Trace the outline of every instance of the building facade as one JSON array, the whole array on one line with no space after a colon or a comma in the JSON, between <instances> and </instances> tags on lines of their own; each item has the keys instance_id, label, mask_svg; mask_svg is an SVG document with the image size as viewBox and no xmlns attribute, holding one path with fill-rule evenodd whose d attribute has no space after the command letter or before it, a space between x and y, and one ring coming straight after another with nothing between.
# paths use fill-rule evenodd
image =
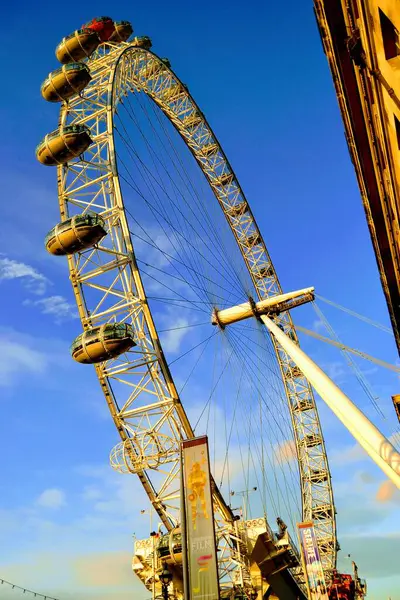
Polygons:
<instances>
[{"instance_id":1,"label":"building facade","mask_svg":"<svg viewBox=\"0 0 400 600\"><path fill-rule=\"evenodd\" d=\"M383 287L398 348L400 353L400 108L400 0L314 0L314 8L325 53L329 63L343 120L350 154L356 173Z\"/></svg>"}]
</instances>

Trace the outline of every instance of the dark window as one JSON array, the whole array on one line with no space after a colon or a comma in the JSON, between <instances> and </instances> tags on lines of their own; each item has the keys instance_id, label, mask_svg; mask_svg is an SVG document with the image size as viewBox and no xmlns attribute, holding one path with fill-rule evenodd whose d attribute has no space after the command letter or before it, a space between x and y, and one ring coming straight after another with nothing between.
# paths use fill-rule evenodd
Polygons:
<instances>
[{"instance_id":1,"label":"dark window","mask_svg":"<svg viewBox=\"0 0 400 600\"><path fill-rule=\"evenodd\" d=\"M395 125L397 140L399 151L400 149L400 121L396 118L398 117L394 116Z\"/></svg>"},{"instance_id":2,"label":"dark window","mask_svg":"<svg viewBox=\"0 0 400 600\"><path fill-rule=\"evenodd\" d=\"M400 45L399 32L387 16L379 9L380 22L381 26L382 35L386 59L388 60L395 57L400 54Z\"/></svg>"}]
</instances>

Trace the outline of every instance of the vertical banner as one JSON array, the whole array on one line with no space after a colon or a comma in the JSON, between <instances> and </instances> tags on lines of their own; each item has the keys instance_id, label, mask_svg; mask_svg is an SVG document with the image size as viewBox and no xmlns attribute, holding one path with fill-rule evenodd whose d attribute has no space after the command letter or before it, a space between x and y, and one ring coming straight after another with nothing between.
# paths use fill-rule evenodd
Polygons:
<instances>
[{"instance_id":1,"label":"vertical banner","mask_svg":"<svg viewBox=\"0 0 400 600\"><path fill-rule=\"evenodd\" d=\"M312 521L298 524L299 537L307 586L310 600L329 600L322 566Z\"/></svg>"},{"instance_id":2,"label":"vertical banner","mask_svg":"<svg viewBox=\"0 0 400 600\"><path fill-rule=\"evenodd\" d=\"M205 436L182 442L183 467L184 471L184 492L186 512L186 524L188 555L188 566L190 586L190 600L219 600L219 591L213 508L212 502L211 485L207 437Z\"/></svg>"}]
</instances>

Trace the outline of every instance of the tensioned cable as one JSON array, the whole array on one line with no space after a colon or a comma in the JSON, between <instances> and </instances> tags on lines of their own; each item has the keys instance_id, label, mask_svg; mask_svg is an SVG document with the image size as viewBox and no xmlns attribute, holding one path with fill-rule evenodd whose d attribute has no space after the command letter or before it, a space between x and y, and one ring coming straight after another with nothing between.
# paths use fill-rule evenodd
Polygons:
<instances>
[{"instance_id":1,"label":"tensioned cable","mask_svg":"<svg viewBox=\"0 0 400 600\"><path fill-rule=\"evenodd\" d=\"M389 328L367 317L365 317L354 311L346 308L341 305L327 299L315 293L315 297L322 301L335 307L371 325L393 335L393 331Z\"/></svg>"},{"instance_id":2,"label":"tensioned cable","mask_svg":"<svg viewBox=\"0 0 400 600\"><path fill-rule=\"evenodd\" d=\"M248 371L249 361L244 360L243 354L238 346L236 340L233 344L234 351L237 358L243 365L250 385L258 391L254 383L254 379L250 375ZM274 414L264 399L264 405L277 426L277 429L280 430L280 426L276 419ZM269 434L274 431L270 427L267 431L272 453L274 454L272 442ZM276 470L270 458L269 454L267 454L271 469L274 474ZM275 477L275 481L277 488L277 497L279 498L278 490L282 493L279 483ZM247 421L249 417L248 413L244 411L242 420ZM278 464L285 479L286 476L281 464L278 461ZM288 471L292 471L290 463L287 463ZM297 503L295 494L292 495L296 505ZM279 445L279 441L274 435L276 444ZM260 432L261 439L265 432ZM296 491L298 488L298 480L296 483ZM284 435L284 439L287 439L282 430L280 431ZM255 448L257 449L257 444L255 444Z\"/></svg>"},{"instance_id":3,"label":"tensioned cable","mask_svg":"<svg viewBox=\"0 0 400 600\"><path fill-rule=\"evenodd\" d=\"M210 208L214 207L220 211L220 208L217 203L210 204L207 208L200 198L204 198L203 194L199 195L189 175L187 170L176 149L176 146L173 142L165 125L165 118L157 106L155 106L154 102L149 102L150 106L154 115L161 126L172 150L179 163L184 174L196 198L194 198L192 193L191 195L193 199L202 213L209 227L213 232L221 247L223 257L224 256L229 256L229 252L224 242L217 234L214 223L209 214ZM148 117L150 123L158 137L163 147L165 147L158 133L153 126L151 119ZM246 265L242 261L241 264L240 273L247 270ZM176 169L187 189L188 189L178 168L176 167ZM243 283L236 271L235 273L242 287L243 287ZM169 152L168 154L175 166L175 163ZM140 103L140 93L138 97L139 105ZM195 167L199 168L198 162ZM229 241L231 241L232 237L229 237ZM207 181L208 190L209 189L209 185ZM144 110L148 116L146 109ZM201 182L205 182L203 178Z\"/></svg>"},{"instance_id":4,"label":"tensioned cable","mask_svg":"<svg viewBox=\"0 0 400 600\"><path fill-rule=\"evenodd\" d=\"M344 348L339 348L345 359L348 364L353 371L362 388L373 406L379 415L385 419L387 419L377 402L378 397L375 397L367 381L354 361L351 356ZM341 345L341 341L336 333L321 310L314 301L312 305L317 315L325 326L329 334Z\"/></svg>"},{"instance_id":5,"label":"tensioned cable","mask_svg":"<svg viewBox=\"0 0 400 600\"><path fill-rule=\"evenodd\" d=\"M185 204L193 214L196 219L209 240L213 241L210 236L209 232L202 224L202 220L194 213L193 209L187 201L185 196L177 186L175 181L171 176L163 161L161 159L161 153L155 153L149 144L148 137L143 132L134 115L133 107L129 96L127 99L130 107L130 111L126 110L135 124L147 146L151 149L155 157L163 168L171 184L175 186ZM208 213L203 206L195 201L199 200L199 196L188 174L187 170L183 168L187 179L196 197L195 198L186 184L185 186L196 204L202 208L203 215L209 226L209 230L211 230L216 234L215 228L209 218ZM242 288L242 282L226 257L228 254L219 236L215 235L215 239L220 247L221 251L221 259L225 265L237 279L239 284ZM140 101L139 94L138 101L161 145L165 150L165 146L162 142L161 139L152 122L146 109ZM175 168L175 171L180 175L179 169L168 151L168 156ZM158 120L166 134L166 129L160 118ZM155 113L156 109L152 101L153 112ZM169 135L167 137L172 145ZM121 105L125 107L125 104ZM162 115L156 115L161 117ZM181 178L184 184L183 178ZM159 109L157 112L160 113Z\"/></svg>"},{"instance_id":6,"label":"tensioned cable","mask_svg":"<svg viewBox=\"0 0 400 600\"><path fill-rule=\"evenodd\" d=\"M251 384L255 387L256 391L260 396L263 400L263 403L268 412L270 412L277 427L279 428L274 413L270 409L268 405L263 397L260 393L258 388L255 386L254 379L251 379ZM294 486L297 486L298 482L292 468L290 462L288 462L288 469L291 473L291 477L293 481ZM290 429L289 438L286 433L281 430L284 440L291 440L293 435L293 431L289 428ZM270 442L271 451L275 456L276 452L271 439L271 437L268 433L268 435ZM275 435L275 446L279 452L280 450L280 442ZM282 466L281 460L279 456L278 461L278 465ZM251 361L245 361L246 368ZM258 375L257 374L256 379L260 382ZM289 424L285 421L284 421L287 426ZM241 357L243 353L241 351L240 355ZM267 431L270 432L269 428Z\"/></svg>"},{"instance_id":7,"label":"tensioned cable","mask_svg":"<svg viewBox=\"0 0 400 600\"><path fill-rule=\"evenodd\" d=\"M215 271L220 276L229 284L229 282L218 269L216 269L214 265L208 261L208 259L201 254L189 240L185 239L184 241L203 257L203 258ZM199 280L199 277L203 277L204 280L209 280L210 278L204 274L200 274L198 277L199 288L205 292L206 292L205 288L201 286L201 280ZM167 221L168 225L182 238L182 234L178 231L172 226L171 222L162 217ZM183 263L189 271L196 274L199 272L192 266L187 267L185 263ZM129 185L131 185L129 181L122 175L120 173L120 177ZM165 235L168 236L158 219L157 220L160 226L163 230ZM146 204L150 205L150 203L145 199ZM211 306L212 302L207 298ZM169 240L173 246L172 241L169 237ZM173 248L177 251L175 247ZM164 254L162 250L160 251ZM243 296L240 297L243 299Z\"/></svg>"},{"instance_id":8,"label":"tensioned cable","mask_svg":"<svg viewBox=\"0 0 400 600\"><path fill-rule=\"evenodd\" d=\"M197 273L197 268L195 269L192 262L194 260L189 258L189 252L192 252L193 247L197 251L191 243L187 247L183 245L184 235L172 225L171 221L164 215L163 215L161 210L153 205L139 189L134 181L133 176L127 168L120 155L119 156L119 160L124 166L130 179L135 183L132 187L142 198L156 220L169 242L173 246L175 253L180 254L173 240L174 237L177 245L181 248L183 257L186 255L186 259L192 267L192 275ZM160 206L161 202L157 192L152 184L150 191L150 194L155 202L157 202ZM166 224L168 224L173 232L173 237L167 234L163 225L160 221L160 217ZM202 287L199 279L197 279L200 288L206 296L206 290ZM128 180L124 176L120 174L120 177L129 184ZM127 145L126 141L123 137L123 142ZM128 147L129 154L131 153Z\"/></svg>"},{"instance_id":9,"label":"tensioned cable","mask_svg":"<svg viewBox=\"0 0 400 600\"><path fill-rule=\"evenodd\" d=\"M121 133L115 125L115 130L117 131L131 156L134 160L137 159L146 171L149 176L157 183L168 198L171 204L174 204L173 200L166 190L154 176L147 166L142 160L130 143ZM228 273L222 272L215 268L215 267L187 238L185 242L206 261L209 265L214 267L215 271L219 273L227 283L237 288L240 292L244 291L237 287L237 283L227 278ZM173 225L170 219L161 214L162 218L168 223L172 230L177 234L182 235ZM198 233L193 226L183 214L181 210L180 213L185 220L198 236ZM152 204L141 194L141 195L148 206ZM211 253L217 261L217 257L211 252ZM127 134L123 123L122 126ZM134 156L132 156L133 152ZM199 236L200 240L201 236Z\"/></svg>"}]
</instances>

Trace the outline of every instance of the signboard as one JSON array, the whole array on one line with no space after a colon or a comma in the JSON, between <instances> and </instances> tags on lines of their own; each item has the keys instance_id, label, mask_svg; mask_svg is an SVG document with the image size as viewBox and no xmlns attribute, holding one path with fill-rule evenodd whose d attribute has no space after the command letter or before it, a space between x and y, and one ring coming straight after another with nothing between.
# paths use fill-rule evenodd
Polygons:
<instances>
[{"instance_id":1,"label":"signboard","mask_svg":"<svg viewBox=\"0 0 400 600\"><path fill-rule=\"evenodd\" d=\"M219 600L219 590L214 525L207 437L205 436L181 442L182 448L184 476L184 492L186 511L186 524L188 555L188 563L190 594L190 600Z\"/></svg>"},{"instance_id":2,"label":"signboard","mask_svg":"<svg viewBox=\"0 0 400 600\"><path fill-rule=\"evenodd\" d=\"M322 566L312 521L298 524L300 544L309 597L310 600L329 600Z\"/></svg>"}]
</instances>

